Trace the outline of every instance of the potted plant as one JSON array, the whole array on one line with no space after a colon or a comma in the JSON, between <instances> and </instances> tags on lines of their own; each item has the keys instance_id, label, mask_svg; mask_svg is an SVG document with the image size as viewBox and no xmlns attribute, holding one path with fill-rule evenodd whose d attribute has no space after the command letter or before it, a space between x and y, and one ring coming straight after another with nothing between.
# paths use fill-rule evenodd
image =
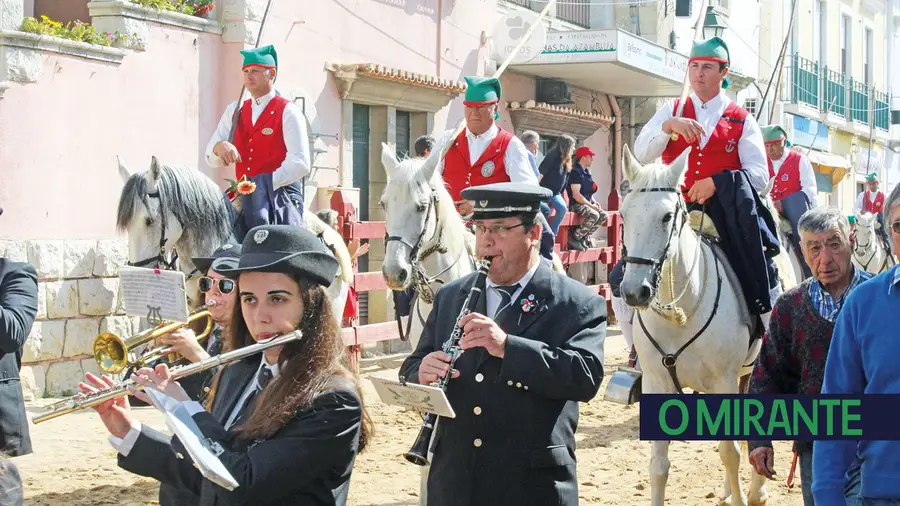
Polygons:
<instances>
[{"instance_id":1,"label":"potted plant","mask_svg":"<svg viewBox=\"0 0 900 506\"><path fill-rule=\"evenodd\" d=\"M215 6L214 0L194 0L193 3L194 11L194 15L199 17L203 17L209 14L209 13Z\"/></svg>"}]
</instances>

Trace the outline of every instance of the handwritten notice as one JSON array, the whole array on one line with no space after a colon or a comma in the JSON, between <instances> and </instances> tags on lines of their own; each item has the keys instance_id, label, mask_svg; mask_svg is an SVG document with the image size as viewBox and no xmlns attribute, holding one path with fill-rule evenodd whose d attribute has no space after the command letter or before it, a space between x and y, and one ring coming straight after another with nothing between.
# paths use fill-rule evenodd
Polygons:
<instances>
[{"instance_id":1,"label":"handwritten notice","mask_svg":"<svg viewBox=\"0 0 900 506\"><path fill-rule=\"evenodd\" d=\"M131 316L146 318L151 321L162 321L187 322L189 311L185 288L185 276L183 272L124 266L119 269L120 283L122 287L125 313Z\"/></svg>"},{"instance_id":2,"label":"handwritten notice","mask_svg":"<svg viewBox=\"0 0 900 506\"><path fill-rule=\"evenodd\" d=\"M398 381L376 376L369 377L377 393L382 401L387 404L405 407L431 412L446 418L455 418L455 413L444 392L440 388L412 383L402 383Z\"/></svg>"}]
</instances>

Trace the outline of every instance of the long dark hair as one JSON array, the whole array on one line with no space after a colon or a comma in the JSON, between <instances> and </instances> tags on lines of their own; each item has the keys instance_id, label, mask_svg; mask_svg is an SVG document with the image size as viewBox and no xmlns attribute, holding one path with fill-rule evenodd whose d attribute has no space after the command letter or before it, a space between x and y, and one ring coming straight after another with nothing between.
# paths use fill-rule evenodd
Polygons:
<instances>
[{"instance_id":1,"label":"long dark hair","mask_svg":"<svg viewBox=\"0 0 900 506\"><path fill-rule=\"evenodd\" d=\"M318 284L297 276L289 275L299 285L304 311L299 327L303 335L302 339L284 345L278 357L279 375L259 395L256 407L246 424L238 429L240 438L270 438L301 410L309 406L317 395L326 390L329 383L335 376L345 379L353 385L362 404L363 400L359 379L343 362L345 357L343 341L331 307L331 302L324 288ZM240 300L236 302L230 331L225 334L223 351L237 349L255 343L244 320ZM364 404L358 450L362 451L367 445L371 436L373 425ZM207 407L211 407L221 371L214 380Z\"/></svg>"},{"instance_id":2,"label":"long dark hair","mask_svg":"<svg viewBox=\"0 0 900 506\"><path fill-rule=\"evenodd\" d=\"M565 167L566 173L571 172L574 152L574 147L576 142L574 138L568 135L562 135L558 140L555 147L560 153L561 164Z\"/></svg>"}]
</instances>

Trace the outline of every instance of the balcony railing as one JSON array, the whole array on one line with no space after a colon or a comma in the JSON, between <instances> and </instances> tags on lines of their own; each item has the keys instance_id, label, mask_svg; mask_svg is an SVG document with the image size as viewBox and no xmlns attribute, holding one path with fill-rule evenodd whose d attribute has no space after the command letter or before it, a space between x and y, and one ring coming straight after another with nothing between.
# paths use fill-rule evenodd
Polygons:
<instances>
[{"instance_id":1,"label":"balcony railing","mask_svg":"<svg viewBox=\"0 0 900 506\"><path fill-rule=\"evenodd\" d=\"M590 0L566 0L566 3L557 3L555 9L557 19L569 22L584 28L590 28ZM546 2L534 0L503 0L506 2L515 5L527 8L536 12L540 12L545 6Z\"/></svg>"},{"instance_id":2,"label":"balcony railing","mask_svg":"<svg viewBox=\"0 0 900 506\"><path fill-rule=\"evenodd\" d=\"M568 0L568 3L556 3L556 15L558 19L564 20L585 28L590 28L590 4L589 0Z\"/></svg>"},{"instance_id":3,"label":"balcony railing","mask_svg":"<svg viewBox=\"0 0 900 506\"><path fill-rule=\"evenodd\" d=\"M792 103L804 105L852 121L868 125L870 118L870 114L874 112L874 127L887 132L890 128L890 95L878 90L874 90L864 82L858 81L844 74L833 70L816 62L794 54L791 59L791 67L789 71L789 96ZM872 101L874 98L874 110Z\"/></svg>"}]
</instances>

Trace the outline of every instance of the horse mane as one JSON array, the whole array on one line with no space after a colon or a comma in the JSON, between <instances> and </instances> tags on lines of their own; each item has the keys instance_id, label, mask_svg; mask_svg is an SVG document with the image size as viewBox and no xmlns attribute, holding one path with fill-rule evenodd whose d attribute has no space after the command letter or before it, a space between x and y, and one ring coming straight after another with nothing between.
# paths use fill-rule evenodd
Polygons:
<instances>
[{"instance_id":1,"label":"horse mane","mask_svg":"<svg viewBox=\"0 0 900 506\"><path fill-rule=\"evenodd\" d=\"M683 183L684 175L680 175L677 181L672 181L673 171L669 170L670 167L660 162L654 162L640 167L631 175L630 186L630 194L642 189L657 187L678 187Z\"/></svg>"},{"instance_id":2,"label":"horse mane","mask_svg":"<svg viewBox=\"0 0 900 506\"><path fill-rule=\"evenodd\" d=\"M226 205L222 192L209 178L199 171L183 165L160 165L157 183L157 190L166 206L182 225L184 238L192 246L195 253L209 252L227 242L232 232L231 216ZM133 218L138 204L148 205L148 172L133 173L124 185L119 202L117 216L117 228L120 232L125 231Z\"/></svg>"},{"instance_id":3,"label":"horse mane","mask_svg":"<svg viewBox=\"0 0 900 506\"><path fill-rule=\"evenodd\" d=\"M426 179L420 169L425 162L426 158L411 158L407 157L400 160L390 179L390 183L385 187L385 197L389 200L400 201L404 199L412 199L418 194L425 195L424 188L431 187L438 195L436 207L443 233L443 241L448 244L464 243L469 254L474 254L474 235L467 231L462 220L459 215L439 171L435 170L430 181Z\"/></svg>"}]
</instances>

